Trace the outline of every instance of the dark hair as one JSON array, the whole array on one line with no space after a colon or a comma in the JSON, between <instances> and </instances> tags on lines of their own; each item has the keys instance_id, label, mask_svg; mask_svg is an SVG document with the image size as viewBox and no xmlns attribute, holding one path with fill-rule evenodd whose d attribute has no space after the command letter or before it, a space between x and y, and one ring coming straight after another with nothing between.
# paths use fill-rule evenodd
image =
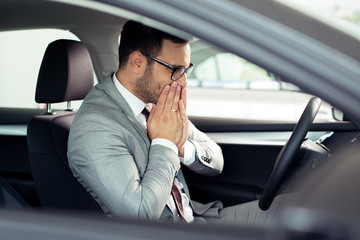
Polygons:
<instances>
[{"instance_id":1,"label":"dark hair","mask_svg":"<svg viewBox=\"0 0 360 240\"><path fill-rule=\"evenodd\" d=\"M181 44L185 44L189 42L189 41L176 37L170 34L164 32L144 25L132 20L128 20L123 27L121 34L120 44L119 49L119 68L125 66L128 60L130 54L135 51L141 51L153 56L157 56L162 48L162 43L164 39L169 40L173 42Z\"/></svg>"}]
</instances>

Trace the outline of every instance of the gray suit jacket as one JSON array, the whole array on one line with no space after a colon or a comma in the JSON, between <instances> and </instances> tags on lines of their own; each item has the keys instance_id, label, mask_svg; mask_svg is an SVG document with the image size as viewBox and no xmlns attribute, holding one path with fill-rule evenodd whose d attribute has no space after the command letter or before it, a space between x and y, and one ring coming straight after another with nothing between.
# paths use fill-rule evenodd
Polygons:
<instances>
[{"instance_id":1,"label":"gray suit jacket","mask_svg":"<svg viewBox=\"0 0 360 240\"><path fill-rule=\"evenodd\" d=\"M113 83L110 76L93 88L84 101L73 122L69 136L68 151L69 164L76 178L98 203L104 212L109 216L124 217L139 219L171 219L172 213L166 206L171 190L173 180L180 168L178 157L172 150L161 145L152 145L146 132L134 116L131 109ZM207 175L215 175L221 173L223 166L223 157L220 147L203 133L198 130L190 122L189 133L189 140L194 144L196 151L196 161L189 168L195 172ZM209 210L214 204L203 205L196 203L191 203L195 214L201 215L207 212L211 213L214 209ZM181 171L178 177L185 187L185 192L189 193Z\"/></svg>"}]
</instances>

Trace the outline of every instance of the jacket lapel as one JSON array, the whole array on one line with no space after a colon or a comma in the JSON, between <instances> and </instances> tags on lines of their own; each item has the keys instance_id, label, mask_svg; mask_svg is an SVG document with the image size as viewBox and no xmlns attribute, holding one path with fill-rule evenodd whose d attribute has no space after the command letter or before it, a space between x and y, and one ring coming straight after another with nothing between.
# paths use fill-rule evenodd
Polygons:
<instances>
[{"instance_id":1,"label":"jacket lapel","mask_svg":"<svg viewBox=\"0 0 360 240\"><path fill-rule=\"evenodd\" d=\"M150 141L148 137L146 132L139 122L134 116L132 111L130 107L118 90L116 88L112 80L112 76L108 76L105 80L101 82L101 86L108 96L114 101L116 105L119 109L121 113L119 113L123 116L118 118L125 121L120 124L125 126L127 130L133 132L135 136L139 139L139 143L142 142L145 144L140 144L147 156L147 153L150 146Z\"/></svg>"}]
</instances>

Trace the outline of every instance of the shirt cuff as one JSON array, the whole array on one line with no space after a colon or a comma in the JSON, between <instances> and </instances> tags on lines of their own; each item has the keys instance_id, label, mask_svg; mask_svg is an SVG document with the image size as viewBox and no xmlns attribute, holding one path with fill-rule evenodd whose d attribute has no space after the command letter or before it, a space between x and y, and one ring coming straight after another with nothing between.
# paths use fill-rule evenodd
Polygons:
<instances>
[{"instance_id":1,"label":"shirt cuff","mask_svg":"<svg viewBox=\"0 0 360 240\"><path fill-rule=\"evenodd\" d=\"M191 142L187 140L185 143L184 148L184 158L180 157L180 160L183 164L188 166L194 163L195 161L195 153L196 155L195 147Z\"/></svg>"},{"instance_id":2,"label":"shirt cuff","mask_svg":"<svg viewBox=\"0 0 360 240\"><path fill-rule=\"evenodd\" d=\"M161 138L157 138L152 140L151 145L156 145L156 144L164 146L169 148L173 150L176 154L177 156L178 154L178 149L176 145L172 142L169 140Z\"/></svg>"}]
</instances>

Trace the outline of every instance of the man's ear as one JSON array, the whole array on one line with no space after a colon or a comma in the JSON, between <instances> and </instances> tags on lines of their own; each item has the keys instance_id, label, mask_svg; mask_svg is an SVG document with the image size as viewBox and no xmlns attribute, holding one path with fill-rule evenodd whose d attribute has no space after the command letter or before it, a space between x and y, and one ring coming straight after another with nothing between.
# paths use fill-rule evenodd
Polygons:
<instances>
[{"instance_id":1,"label":"man's ear","mask_svg":"<svg viewBox=\"0 0 360 240\"><path fill-rule=\"evenodd\" d=\"M135 51L131 53L129 57L129 63L131 68L134 73L139 74L143 74L144 70L145 71L147 64L147 62L144 55L139 51Z\"/></svg>"}]
</instances>

